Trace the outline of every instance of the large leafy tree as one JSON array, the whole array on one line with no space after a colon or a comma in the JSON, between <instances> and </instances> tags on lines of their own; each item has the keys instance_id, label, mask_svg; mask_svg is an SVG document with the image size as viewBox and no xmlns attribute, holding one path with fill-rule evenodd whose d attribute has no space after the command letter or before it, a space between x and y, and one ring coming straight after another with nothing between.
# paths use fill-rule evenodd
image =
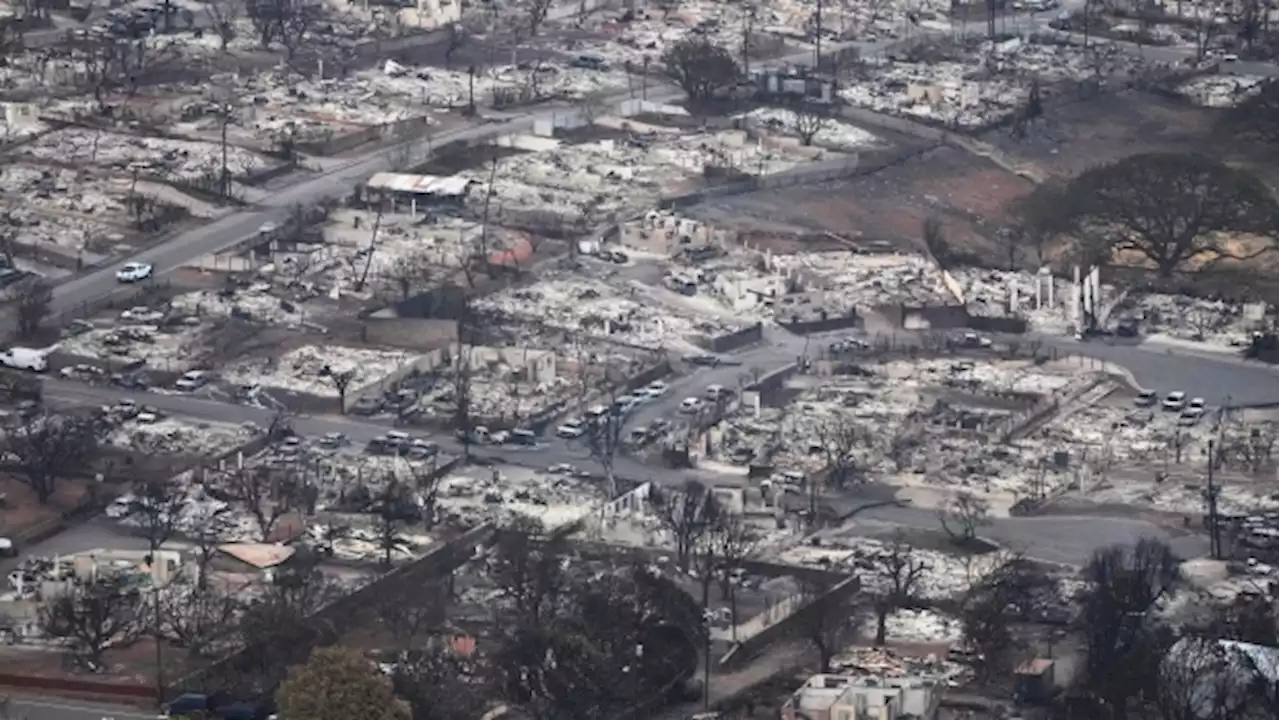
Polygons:
<instances>
[{"instance_id":1,"label":"large leafy tree","mask_svg":"<svg viewBox=\"0 0 1280 720\"><path fill-rule=\"evenodd\" d=\"M705 37L691 37L675 43L663 54L662 59L667 73L686 93L691 101L708 101L723 89L731 86L738 81L740 74L739 67L732 54L727 48L713 43Z\"/></svg>"},{"instance_id":2,"label":"large leafy tree","mask_svg":"<svg viewBox=\"0 0 1280 720\"><path fill-rule=\"evenodd\" d=\"M350 720L355 717L364 720L410 720L409 704L395 697L391 679L380 672L373 663L356 651L339 647L328 647L315 650L305 664L293 667L276 695L281 720Z\"/></svg>"},{"instance_id":3,"label":"large leafy tree","mask_svg":"<svg viewBox=\"0 0 1280 720\"><path fill-rule=\"evenodd\" d=\"M1278 207L1274 196L1256 176L1203 156L1165 153L1139 154L1083 173L1064 188L1048 187L1036 192L1053 194L1052 202L1023 202L1017 209L1024 226L1071 233L1080 238L1086 260L1106 260L1113 251L1135 251L1151 262L1162 276L1170 276L1194 259L1210 263L1229 258L1246 259L1274 246ZM1271 237L1268 246L1244 256L1223 237L1229 232Z\"/></svg>"}]
</instances>

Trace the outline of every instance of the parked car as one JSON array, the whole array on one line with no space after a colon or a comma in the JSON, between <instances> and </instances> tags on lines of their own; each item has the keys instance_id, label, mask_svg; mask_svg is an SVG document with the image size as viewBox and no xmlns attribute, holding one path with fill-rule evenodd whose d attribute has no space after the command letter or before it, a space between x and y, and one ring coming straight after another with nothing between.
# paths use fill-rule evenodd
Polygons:
<instances>
[{"instance_id":1,"label":"parked car","mask_svg":"<svg viewBox=\"0 0 1280 720\"><path fill-rule=\"evenodd\" d=\"M681 401L680 412L687 414L695 414L701 410L703 404L701 398L692 397L688 397Z\"/></svg>"},{"instance_id":2,"label":"parked car","mask_svg":"<svg viewBox=\"0 0 1280 720\"><path fill-rule=\"evenodd\" d=\"M48 369L48 360L46 352L34 349L18 347L14 347L0 352L0 364L11 368L29 370L35 372L42 372Z\"/></svg>"},{"instance_id":3,"label":"parked car","mask_svg":"<svg viewBox=\"0 0 1280 720\"><path fill-rule=\"evenodd\" d=\"M575 439L584 435L586 431L586 424L580 420L574 419L570 419L559 426L556 430L556 436L563 439Z\"/></svg>"},{"instance_id":4,"label":"parked car","mask_svg":"<svg viewBox=\"0 0 1280 720\"><path fill-rule=\"evenodd\" d=\"M1150 407L1155 405L1158 399L1157 393L1153 390L1141 390L1134 400L1134 404L1141 407Z\"/></svg>"},{"instance_id":5,"label":"parked car","mask_svg":"<svg viewBox=\"0 0 1280 720\"><path fill-rule=\"evenodd\" d=\"M1186 402L1186 393L1182 391L1173 391L1166 396L1162 403L1163 409L1167 411L1178 411L1182 410Z\"/></svg>"},{"instance_id":6,"label":"parked car","mask_svg":"<svg viewBox=\"0 0 1280 720\"><path fill-rule=\"evenodd\" d=\"M137 306L123 311L120 316L121 320L138 323L153 323L159 321L164 317L164 313L145 306Z\"/></svg>"},{"instance_id":7,"label":"parked car","mask_svg":"<svg viewBox=\"0 0 1280 720\"><path fill-rule=\"evenodd\" d=\"M133 283L141 281L151 277L153 273L153 266L147 263L131 262L124 265L116 274L117 280L122 283Z\"/></svg>"},{"instance_id":8,"label":"parked car","mask_svg":"<svg viewBox=\"0 0 1280 720\"><path fill-rule=\"evenodd\" d=\"M381 411L383 407L383 403L381 399L373 396L365 396L358 399L352 408L352 413L358 415L365 416L374 415Z\"/></svg>"},{"instance_id":9,"label":"parked car","mask_svg":"<svg viewBox=\"0 0 1280 720\"><path fill-rule=\"evenodd\" d=\"M657 398L663 396L668 391L668 387L663 381L655 381L648 384L643 390L651 398Z\"/></svg>"},{"instance_id":10,"label":"parked car","mask_svg":"<svg viewBox=\"0 0 1280 720\"><path fill-rule=\"evenodd\" d=\"M175 383L175 388L180 391L189 392L195 391L208 383L209 379L207 373L200 371L188 371L181 376Z\"/></svg>"}]
</instances>

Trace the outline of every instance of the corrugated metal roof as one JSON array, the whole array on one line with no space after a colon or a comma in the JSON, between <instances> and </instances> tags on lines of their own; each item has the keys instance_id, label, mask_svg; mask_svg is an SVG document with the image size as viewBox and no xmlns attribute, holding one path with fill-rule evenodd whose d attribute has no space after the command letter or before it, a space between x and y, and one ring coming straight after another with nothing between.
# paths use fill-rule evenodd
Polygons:
<instances>
[{"instance_id":1,"label":"corrugated metal roof","mask_svg":"<svg viewBox=\"0 0 1280 720\"><path fill-rule=\"evenodd\" d=\"M419 175L383 172L373 175L366 184L368 188L411 194L445 196L458 196L465 192L471 181L464 177L450 176Z\"/></svg>"},{"instance_id":2,"label":"corrugated metal roof","mask_svg":"<svg viewBox=\"0 0 1280 720\"><path fill-rule=\"evenodd\" d=\"M292 557L295 553L294 547L273 544L257 543L232 543L219 546L220 551L240 561L257 568L264 569L280 565Z\"/></svg>"},{"instance_id":3,"label":"corrugated metal roof","mask_svg":"<svg viewBox=\"0 0 1280 720\"><path fill-rule=\"evenodd\" d=\"M1234 650L1249 659L1253 669L1273 687L1280 683L1280 651L1276 648L1238 641L1222 640L1219 644L1228 649Z\"/></svg>"}]
</instances>

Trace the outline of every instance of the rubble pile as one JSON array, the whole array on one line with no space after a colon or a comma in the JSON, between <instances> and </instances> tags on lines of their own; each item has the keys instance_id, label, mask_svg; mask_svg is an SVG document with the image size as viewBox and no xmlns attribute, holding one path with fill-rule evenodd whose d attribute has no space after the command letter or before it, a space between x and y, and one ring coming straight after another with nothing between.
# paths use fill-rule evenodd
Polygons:
<instances>
[{"instance_id":1,"label":"rubble pile","mask_svg":"<svg viewBox=\"0 0 1280 720\"><path fill-rule=\"evenodd\" d=\"M236 124L262 139L279 139L287 135L300 142L322 141L367 127L381 125L420 116L422 112L411 109L421 107L421 94L399 94L358 77L337 79L311 80L283 76L280 72L269 72L244 78L236 82ZM198 131L215 132L220 130L221 120L216 114L204 112L209 104L198 100L183 111L186 116L199 118L188 122L188 126ZM372 78L378 78L378 73L361 73Z\"/></svg>"},{"instance_id":2,"label":"rubble pile","mask_svg":"<svg viewBox=\"0 0 1280 720\"><path fill-rule=\"evenodd\" d=\"M170 302L171 311L197 318L222 318L233 317L273 325L294 326L306 319L306 312L301 306L271 294L271 286L266 283L256 283L247 288L216 291L195 291L175 296Z\"/></svg>"},{"instance_id":3,"label":"rubble pile","mask_svg":"<svg viewBox=\"0 0 1280 720\"><path fill-rule=\"evenodd\" d=\"M1028 361L990 361L903 360L865 366L859 376L821 377L821 385L803 380L792 382L800 392L791 406L781 409L764 408L756 418L732 417L723 423L715 454L738 462L760 457L782 471L818 472L831 463L831 454L839 447L831 437L848 431L868 438L852 444L853 466L873 476L891 476L897 484L931 486L940 489L966 489L1011 500L1078 481L1077 470L1088 439L1069 440L1049 430L1007 446L990 442L1012 419L1016 412L1001 403L1012 400L1028 407L1046 397L1063 397L1096 381L1094 377L1073 377L1071 367L1036 366ZM1057 451L1073 447L1071 467L1050 471L1043 469ZM1100 458L1100 450L1094 447L1092 458Z\"/></svg>"},{"instance_id":4,"label":"rubble pile","mask_svg":"<svg viewBox=\"0 0 1280 720\"><path fill-rule=\"evenodd\" d=\"M892 254L882 255L860 255L847 252L778 254L772 258L772 266L784 274L796 276L803 287L822 287L844 298L856 308L870 308L897 305L928 306L948 305L956 302L946 287L937 268L924 257Z\"/></svg>"},{"instance_id":5,"label":"rubble pile","mask_svg":"<svg viewBox=\"0 0 1280 720\"><path fill-rule=\"evenodd\" d=\"M845 152L876 147L881 141L873 134L856 126L833 119L825 120L812 138L813 145ZM784 108L759 108L741 116L749 126L757 127L770 133L794 137L800 137L797 127L812 127L798 120L795 111Z\"/></svg>"},{"instance_id":6,"label":"rubble pile","mask_svg":"<svg viewBox=\"0 0 1280 720\"><path fill-rule=\"evenodd\" d=\"M1146 293L1130 295L1116 307L1116 314L1131 316L1141 321L1142 332L1149 335L1162 334L1178 339L1212 343L1225 346L1238 346L1248 342L1254 331L1264 331L1275 327L1275 306L1268 307L1258 303L1238 304L1179 295Z\"/></svg>"},{"instance_id":7,"label":"rubble pile","mask_svg":"<svg viewBox=\"0 0 1280 720\"><path fill-rule=\"evenodd\" d=\"M582 390L580 383L573 378L557 377L548 382L534 383L514 379L516 369L505 365L496 369L488 368L483 372L474 372L470 381L469 409L474 418L510 418L517 421L538 413L550 405L566 402ZM456 409L453 380L446 381L421 395L418 402L426 417L450 418L455 416Z\"/></svg>"},{"instance_id":8,"label":"rubble pile","mask_svg":"<svg viewBox=\"0 0 1280 720\"><path fill-rule=\"evenodd\" d=\"M610 217L635 216L653 205L655 200L679 182L702 179L707 173L766 175L788 169L808 161L812 148L775 148L749 141L742 131L724 131L713 133L680 134L636 142L607 139L575 144L561 144L549 150L506 158L494 183L492 203L501 207L504 214L535 213L577 223L588 207L595 216ZM465 171L461 174L474 182L468 202L479 210L489 193L489 170L481 168Z\"/></svg>"},{"instance_id":9,"label":"rubble pile","mask_svg":"<svg viewBox=\"0 0 1280 720\"><path fill-rule=\"evenodd\" d=\"M921 644L959 641L963 635L960 619L927 609L900 609L892 612L886 619L886 637L894 643L917 643ZM863 637L874 638L877 630L877 621L875 617L870 617L863 623L860 632Z\"/></svg>"},{"instance_id":10,"label":"rubble pile","mask_svg":"<svg viewBox=\"0 0 1280 720\"><path fill-rule=\"evenodd\" d=\"M1178 86L1177 92L1187 97L1196 103L1205 107L1220 108L1234 107L1258 92L1267 78L1260 76L1230 75L1207 75L1190 80Z\"/></svg>"},{"instance_id":11,"label":"rubble pile","mask_svg":"<svg viewBox=\"0 0 1280 720\"><path fill-rule=\"evenodd\" d=\"M335 558L341 560L359 562L381 561L387 557L387 553L378 530L372 527L350 526L340 537L328 537L329 528L322 524L310 524L307 530L308 535L312 542L319 544ZM420 533L400 532L396 545L390 549L390 559L394 563L418 557L433 543L433 537ZM355 522L368 521L367 517L355 518Z\"/></svg>"},{"instance_id":12,"label":"rubble pile","mask_svg":"<svg viewBox=\"0 0 1280 720\"><path fill-rule=\"evenodd\" d=\"M164 325L121 324L111 328L95 328L62 340L60 350L71 355L128 363L140 361L152 369L171 371L190 370L199 359L206 344L204 326L198 323L177 322Z\"/></svg>"},{"instance_id":13,"label":"rubble pile","mask_svg":"<svg viewBox=\"0 0 1280 720\"><path fill-rule=\"evenodd\" d=\"M210 496L195 480L190 472L175 477L175 481L184 485L188 490L186 501L180 504L180 510L174 521L175 534L190 536L207 527L211 520L216 517L225 542L255 542L260 540L260 529L249 513L233 505ZM121 524L132 527L141 527L145 520L138 511L140 499L130 494L119 496L107 509L106 513L108 517L118 520Z\"/></svg>"},{"instance_id":14,"label":"rubble pile","mask_svg":"<svg viewBox=\"0 0 1280 720\"><path fill-rule=\"evenodd\" d=\"M1069 284L1054 279L1047 281L1032 273L973 268L957 268L949 271L961 287L968 311L974 316L997 317L1016 316L1026 318L1032 328L1057 334L1063 334L1073 330L1073 322L1069 310ZM1043 283L1040 304L1038 310L1035 293L1038 279ZM1049 303L1048 282L1053 282L1053 304ZM1110 286L1105 286L1102 300L1105 304ZM1011 302L1016 293L1016 311L1012 312Z\"/></svg>"},{"instance_id":15,"label":"rubble pile","mask_svg":"<svg viewBox=\"0 0 1280 720\"><path fill-rule=\"evenodd\" d=\"M469 467L448 476L441 483L438 499L441 515L448 521L468 528L489 520L505 526L516 514L538 518L549 529L579 520L607 498L600 489L568 474L551 475L512 466L498 468Z\"/></svg>"},{"instance_id":16,"label":"rubble pile","mask_svg":"<svg viewBox=\"0 0 1280 720\"><path fill-rule=\"evenodd\" d=\"M923 0L916 2L905 0L889 0L885 2L867 3L854 0L839 0L832 4L822 3L825 33L840 39L869 41L896 38L909 31L912 25L924 25L944 30L949 25L949 5L939 0ZM818 0L770 0L760 5L773 10L775 20L761 24L763 29L811 39L813 31L813 18L818 8Z\"/></svg>"},{"instance_id":17,"label":"rubble pile","mask_svg":"<svg viewBox=\"0 0 1280 720\"><path fill-rule=\"evenodd\" d=\"M958 682L973 673L967 666L947 661L933 654L923 657L914 657L893 649L862 646L854 646L839 652L831 661L831 671L835 673L862 675L877 677L905 677L916 675L941 678L944 682ZM873 631L869 637L874 637Z\"/></svg>"},{"instance_id":18,"label":"rubble pile","mask_svg":"<svg viewBox=\"0 0 1280 720\"><path fill-rule=\"evenodd\" d=\"M126 214L125 198L83 170L74 170L55 167L43 167L21 164L10 164L0 168L0 192L21 196L28 207L45 207L58 211L87 215L107 215L120 216Z\"/></svg>"},{"instance_id":19,"label":"rubble pile","mask_svg":"<svg viewBox=\"0 0 1280 720\"><path fill-rule=\"evenodd\" d=\"M134 420L125 421L112 431L108 438L109 443L118 447L152 455L169 455L176 454L193 455L207 458L219 456L237 447L247 439L247 431L237 426L206 423L193 424L169 418L152 423L145 423Z\"/></svg>"},{"instance_id":20,"label":"rubble pile","mask_svg":"<svg viewBox=\"0 0 1280 720\"><path fill-rule=\"evenodd\" d=\"M1000 120L1025 106L1034 82L1049 84L1128 75L1136 71L1142 61L1121 49L1087 50L1070 45L1048 45L1013 38L999 43L984 41L973 51L962 51L964 59L926 62L899 62L889 59L869 60L869 79L841 88L840 96L852 104L880 112L918 117L956 127L977 128Z\"/></svg>"},{"instance_id":21,"label":"rubble pile","mask_svg":"<svg viewBox=\"0 0 1280 720\"><path fill-rule=\"evenodd\" d=\"M474 99L477 106L489 106L496 97L509 96L516 98L527 92L529 99L580 99L627 86L627 77L620 67L612 70L584 69L549 63L480 67L474 79ZM401 98L418 106L438 108L457 108L467 106L471 98L472 81L467 72L434 67L408 67L389 60L380 69L357 73L347 85L373 97Z\"/></svg>"},{"instance_id":22,"label":"rubble pile","mask_svg":"<svg viewBox=\"0 0 1280 720\"><path fill-rule=\"evenodd\" d=\"M1197 518L1205 513L1204 486L1202 482L1192 482L1157 478L1158 471L1152 470L1137 477L1130 473L1105 479L1091 487L1085 497L1088 501L1101 504L1116 504L1147 508ZM1220 512L1230 515L1262 511L1275 511L1279 506L1274 487L1229 483L1220 484L1218 503Z\"/></svg>"},{"instance_id":23,"label":"rubble pile","mask_svg":"<svg viewBox=\"0 0 1280 720\"><path fill-rule=\"evenodd\" d=\"M242 360L228 366L222 373L228 382L243 385L258 385L322 397L337 398L339 394L332 379L333 374L354 373L348 389L354 391L386 377L414 358L412 354L401 350L343 347L335 345L319 346L307 345L288 352L278 358L273 357Z\"/></svg>"},{"instance_id":24,"label":"rubble pile","mask_svg":"<svg viewBox=\"0 0 1280 720\"><path fill-rule=\"evenodd\" d=\"M108 226L88 218L42 212L31 209L30 201L24 200L21 206L15 200L3 204L4 222L14 229L14 241L23 245L46 248L53 247L76 253L113 250L131 250L123 233Z\"/></svg>"},{"instance_id":25,"label":"rubble pile","mask_svg":"<svg viewBox=\"0 0 1280 720\"><path fill-rule=\"evenodd\" d=\"M1214 422L1206 420L1190 426L1180 423L1179 413L1162 411L1158 408L1129 408L1111 405L1095 405L1075 412L1068 422L1056 423L1042 429L1036 436L1051 444L1056 442L1080 448L1089 447L1116 462L1159 462L1172 452L1175 444L1182 444L1184 456L1192 454L1198 456L1207 449L1207 442L1217 436Z\"/></svg>"},{"instance_id":26,"label":"rubble pile","mask_svg":"<svg viewBox=\"0 0 1280 720\"><path fill-rule=\"evenodd\" d=\"M222 148L219 143L139 136L71 127L49 133L18 148L18 154L35 159L64 164L110 168L126 176L136 171L146 176L156 176L165 180L192 180L219 172L222 166ZM268 161L259 155L235 146L227 146L227 168L234 177L268 168Z\"/></svg>"},{"instance_id":27,"label":"rubble pile","mask_svg":"<svg viewBox=\"0 0 1280 720\"><path fill-rule=\"evenodd\" d=\"M483 250L494 253L511 249L520 235L500 228L491 228L481 243L482 230L479 224L440 212L418 217L401 213L384 213L377 223L378 229L372 259L368 251L377 214L363 210L343 209L333 212L324 230L324 238L329 248L318 250L304 274L325 276L343 288L353 287L369 265L368 277L394 285L397 278L406 275L406 268L436 269L441 274L454 271ZM413 279L421 278L429 273L423 272Z\"/></svg>"},{"instance_id":28,"label":"rubble pile","mask_svg":"<svg viewBox=\"0 0 1280 720\"><path fill-rule=\"evenodd\" d=\"M564 278L545 280L531 286L506 290L475 300L476 309L496 312L506 317L649 349L675 346L688 348L691 338L726 334L741 328L727 322L678 314L670 307L659 307L621 295L618 290L600 281Z\"/></svg>"}]
</instances>

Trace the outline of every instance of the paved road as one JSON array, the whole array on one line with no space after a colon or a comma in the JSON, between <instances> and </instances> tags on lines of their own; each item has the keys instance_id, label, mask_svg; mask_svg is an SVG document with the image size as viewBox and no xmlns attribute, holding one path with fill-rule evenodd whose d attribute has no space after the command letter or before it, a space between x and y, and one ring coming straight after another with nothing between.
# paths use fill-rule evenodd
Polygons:
<instances>
[{"instance_id":1,"label":"paved road","mask_svg":"<svg viewBox=\"0 0 1280 720\"><path fill-rule=\"evenodd\" d=\"M1132 372L1139 386L1165 393L1175 390L1182 390L1193 396L1201 396L1212 406L1234 405L1273 404L1280 402L1280 372L1276 367L1226 354L1208 351L1200 352L1182 347L1171 347L1156 341L1136 343L1110 343L1103 341L1078 342L1072 338L1057 336L1040 336L1046 345L1058 348L1060 352L1083 354L1123 366Z\"/></svg>"},{"instance_id":2,"label":"paved road","mask_svg":"<svg viewBox=\"0 0 1280 720\"><path fill-rule=\"evenodd\" d=\"M1058 562L1080 563L1096 548L1149 535L1165 537L1165 533L1149 523L1121 518L1092 517L1054 518L1016 518L996 521L987 533L994 539L1022 549L1035 557ZM1219 358L1169 355L1138 347L1109 346L1051 338L1067 349L1106 351L1108 361L1143 367L1142 383L1163 389L1178 386L1213 398L1212 387L1227 393L1266 377L1271 377L1270 393L1275 393L1275 370ZM673 417L683 396L700 394L710 383L734 387L755 367L766 373L796 360L810 342L774 327L768 329L763 344L728 358L731 362L715 368L701 368L671 381L671 391L662 399L640 407L632 421L641 424L655 417ZM271 420L271 411L184 395L149 393L136 399L172 413L209 421L234 424L253 422L264 428ZM562 463L593 470L599 467L581 444L550 439L538 449L478 447L475 453L518 465L541 467ZM655 468L624 456L615 459L615 473L619 478L677 485L691 479L718 484L744 484L743 476L728 476L705 470L678 471ZM388 423L362 418L327 416L297 416L293 426L302 435L342 432L359 445L392 427ZM46 380L46 395L52 404L110 404L129 394L112 387L89 385L52 378ZM873 535L891 524L936 529L936 515L930 510L908 507L885 507L859 514L857 522ZM435 437L446 451L457 453L461 449L451 437Z\"/></svg>"},{"instance_id":3,"label":"paved road","mask_svg":"<svg viewBox=\"0 0 1280 720\"><path fill-rule=\"evenodd\" d=\"M14 720L155 720L158 716L155 711L145 711L117 706L83 704L49 699L12 697L9 716Z\"/></svg>"}]
</instances>

